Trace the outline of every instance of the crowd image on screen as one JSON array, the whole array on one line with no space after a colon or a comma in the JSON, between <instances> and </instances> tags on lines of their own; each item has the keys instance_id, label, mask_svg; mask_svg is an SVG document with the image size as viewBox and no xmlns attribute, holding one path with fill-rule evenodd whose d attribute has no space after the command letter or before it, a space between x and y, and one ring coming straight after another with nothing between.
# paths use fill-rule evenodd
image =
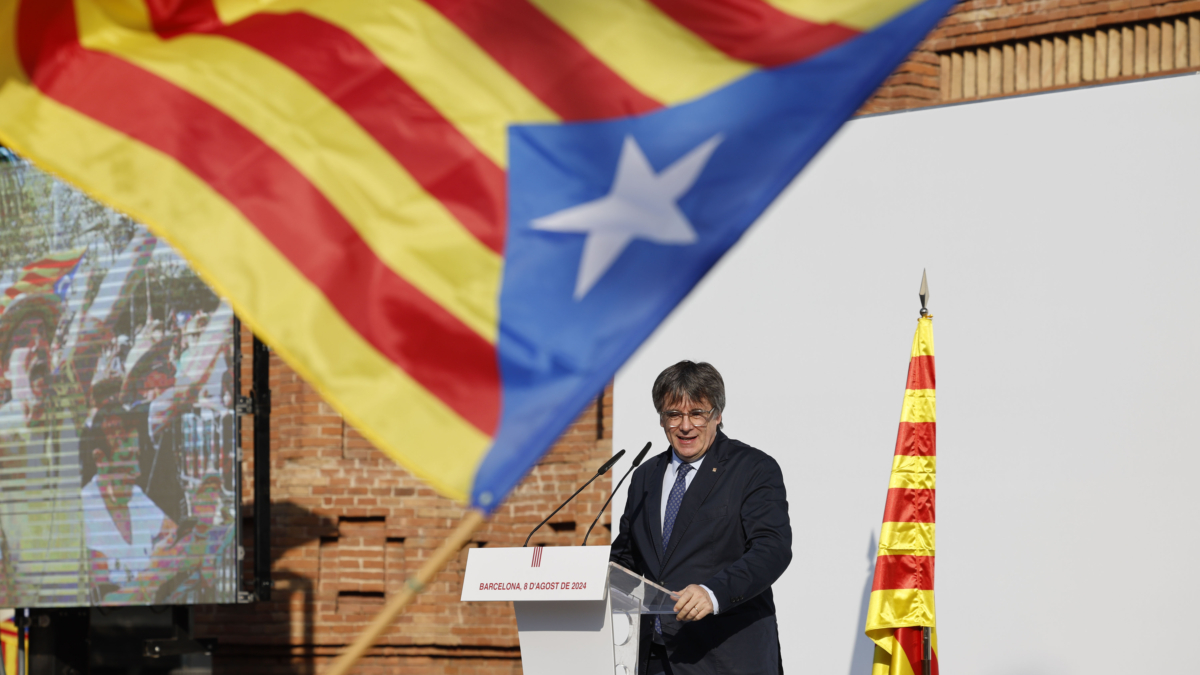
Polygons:
<instances>
[{"instance_id":1,"label":"crowd image on screen","mask_svg":"<svg viewBox=\"0 0 1200 675\"><path fill-rule=\"evenodd\" d=\"M0 262L0 417L0 607L99 604L170 604L232 601L236 598L238 470L233 314L171 248L129 220L109 212L74 230L35 233L45 244L20 258ZM42 230L61 229L63 207L59 203L58 222L40 223ZM0 166L0 208L6 183Z\"/></svg>"}]
</instances>

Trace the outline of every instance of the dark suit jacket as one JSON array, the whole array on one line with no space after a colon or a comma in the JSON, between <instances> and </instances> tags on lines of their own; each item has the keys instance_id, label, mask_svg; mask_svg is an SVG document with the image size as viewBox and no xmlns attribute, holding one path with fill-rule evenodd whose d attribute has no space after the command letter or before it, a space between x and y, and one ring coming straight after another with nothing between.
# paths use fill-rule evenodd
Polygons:
<instances>
[{"instance_id":1,"label":"dark suit jacket","mask_svg":"<svg viewBox=\"0 0 1200 675\"><path fill-rule=\"evenodd\" d=\"M703 584L713 591L718 601L720 613L694 622L678 622L672 614L661 617L663 634L673 671L678 675L774 674L780 671L778 635L771 586L791 561L791 532L782 473L776 461L764 453L719 432L683 499L666 553L662 552L661 515L662 481L671 456L670 450L646 462L634 472L626 506L620 521L620 533L612 545L611 560L675 592L691 584ZM652 617L643 617L641 639L642 665L644 671L654 622Z\"/></svg>"}]
</instances>

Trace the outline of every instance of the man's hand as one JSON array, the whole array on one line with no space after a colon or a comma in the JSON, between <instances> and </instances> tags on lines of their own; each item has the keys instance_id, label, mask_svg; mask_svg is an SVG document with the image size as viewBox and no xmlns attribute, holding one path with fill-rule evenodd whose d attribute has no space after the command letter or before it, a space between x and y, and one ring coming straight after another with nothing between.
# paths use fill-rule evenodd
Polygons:
<instances>
[{"instance_id":1,"label":"man's hand","mask_svg":"<svg viewBox=\"0 0 1200 675\"><path fill-rule=\"evenodd\" d=\"M713 613L713 605L707 592L699 585L693 584L688 586L678 593L678 599L674 609L677 613L677 620L682 621L697 621Z\"/></svg>"}]
</instances>

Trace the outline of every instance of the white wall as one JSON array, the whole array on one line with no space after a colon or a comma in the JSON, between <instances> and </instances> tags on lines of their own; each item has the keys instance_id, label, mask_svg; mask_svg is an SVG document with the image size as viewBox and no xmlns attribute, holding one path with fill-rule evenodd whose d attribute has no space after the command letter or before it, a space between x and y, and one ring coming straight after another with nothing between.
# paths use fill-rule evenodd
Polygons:
<instances>
[{"instance_id":1,"label":"white wall","mask_svg":"<svg viewBox=\"0 0 1200 675\"><path fill-rule=\"evenodd\" d=\"M775 588L786 668L791 673L866 675L871 653L862 629L915 320L922 267L929 270L938 364L939 434L937 600L941 660L948 673L1039 675L1197 672L1191 614L1200 603L1198 523L1200 519L1200 359L1199 76L1182 76L859 119L852 121L618 375L615 396L615 447L635 452L647 439L666 447L650 403L650 385L660 369L682 358L712 361L727 380L726 433L772 453L785 469L794 533L794 561Z\"/></svg>"}]
</instances>

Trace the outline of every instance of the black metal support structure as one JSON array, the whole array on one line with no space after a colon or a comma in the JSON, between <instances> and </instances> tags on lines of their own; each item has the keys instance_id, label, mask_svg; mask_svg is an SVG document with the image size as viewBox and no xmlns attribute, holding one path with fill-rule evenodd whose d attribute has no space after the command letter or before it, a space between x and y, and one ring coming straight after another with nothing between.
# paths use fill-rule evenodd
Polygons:
<instances>
[{"instance_id":1,"label":"black metal support structure","mask_svg":"<svg viewBox=\"0 0 1200 675\"><path fill-rule=\"evenodd\" d=\"M29 610L24 608L17 608L14 612L14 623L17 628L18 633L17 652L17 673L13 675L23 675L27 672L28 654L28 628L30 621L28 617Z\"/></svg>"},{"instance_id":2,"label":"black metal support structure","mask_svg":"<svg viewBox=\"0 0 1200 675\"><path fill-rule=\"evenodd\" d=\"M251 396L253 400L254 422L254 588L255 598L260 601L269 600L271 596L270 500L270 431L271 393L269 385L269 349L256 335L253 340L252 383Z\"/></svg>"},{"instance_id":3,"label":"black metal support structure","mask_svg":"<svg viewBox=\"0 0 1200 675\"><path fill-rule=\"evenodd\" d=\"M89 607L76 608L36 608L31 610L29 638L26 653L28 673L32 675L86 675L89 671Z\"/></svg>"}]
</instances>

